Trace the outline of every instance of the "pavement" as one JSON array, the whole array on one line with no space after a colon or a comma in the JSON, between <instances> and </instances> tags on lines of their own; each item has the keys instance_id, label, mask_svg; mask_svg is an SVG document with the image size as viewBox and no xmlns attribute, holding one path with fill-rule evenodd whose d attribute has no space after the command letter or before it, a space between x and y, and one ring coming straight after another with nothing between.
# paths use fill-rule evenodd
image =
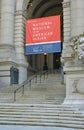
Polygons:
<instances>
[{"instance_id":1,"label":"pavement","mask_svg":"<svg viewBox=\"0 0 84 130\"><path fill-rule=\"evenodd\" d=\"M0 125L0 130L75 130L77 129L69 128L64 128L60 127L62 128L56 127L52 127L38 126L17 126L13 125L15 126L11 125L10 126L8 125Z\"/></svg>"}]
</instances>

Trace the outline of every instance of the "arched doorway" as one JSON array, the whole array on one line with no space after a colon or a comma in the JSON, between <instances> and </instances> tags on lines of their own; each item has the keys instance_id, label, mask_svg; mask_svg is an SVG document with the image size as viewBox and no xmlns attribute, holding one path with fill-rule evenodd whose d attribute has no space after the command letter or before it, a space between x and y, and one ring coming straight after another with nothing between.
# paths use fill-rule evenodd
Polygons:
<instances>
[{"instance_id":1,"label":"arched doorway","mask_svg":"<svg viewBox=\"0 0 84 130\"><path fill-rule=\"evenodd\" d=\"M17 0L16 8L15 19L15 41L16 55L18 60L17 60L19 68L19 83L21 83L28 78L27 71L30 65L33 69L43 70L44 62L44 54L38 55L34 55L26 56L24 52L25 52L24 48L25 40L25 21L28 19L40 18L49 16L60 15L61 17L61 41L63 41L63 13L62 0L44 0L46 1L42 0L29 0L31 1L27 0ZM47 60L48 68L51 70L55 69L54 68L54 64L53 60L56 55L52 53L48 54L47 55ZM61 53L60 54L61 56Z\"/></svg>"},{"instance_id":2,"label":"arched doorway","mask_svg":"<svg viewBox=\"0 0 84 130\"><path fill-rule=\"evenodd\" d=\"M72 97L73 97L73 99L77 99L76 95L73 94L73 92L70 93L69 91L71 91L73 89L73 83L72 84L69 84L69 80L71 80L72 81L72 80L70 79L71 77L67 76L72 73L72 75L74 78L73 79L75 80L76 77L75 77L76 76L79 69L77 71L75 75L73 75L76 70L75 71L73 71L75 69L73 68L73 64L72 63L74 63L74 59L73 59L73 62L72 61L71 59L73 58L73 55L72 54L73 54L72 49L71 49L71 44L70 44L71 41L70 42L71 34L73 32L73 34L78 33L79 34L83 28L83 27L81 28L81 27L79 27L79 24L77 24L77 29L78 29L78 31L80 30L80 32L77 32L75 30L76 29L76 27L74 27L75 24L75 18L73 17L74 16L74 13L73 13L74 11L73 10L75 10L77 12L79 10L79 8L81 8L80 6L81 4L76 3L76 5L79 5L77 6L78 10L76 8L73 8L73 10L72 9L71 7L73 6L74 7L73 5L75 4L73 3L74 2L69 0L68 1L66 0L63 2L63 9L62 9L62 3L61 3L63 0L46 0L44 1L44 0L30 0L29 2L28 0L18 0L20 4L21 2L22 1L22 7L21 10L23 12L26 11L26 17L27 19L38 18L38 17L45 17L45 16L56 15L56 14L61 14L61 37L62 37L62 41L63 41L63 33L64 33L64 45L63 45L64 48L62 54L63 54L64 59L66 59L66 61L64 61L66 65L65 67L66 68L66 71L67 73L66 73L66 77L68 77L68 80L65 79L66 80L66 84L68 89L67 89L67 92L66 92L67 93L67 97L68 97L67 99L70 99L71 100L71 103L74 102L74 100L72 101ZM51 59L53 59L53 54L50 54L48 55L49 58L48 59L50 59L50 57L51 57ZM78 13L78 15L76 16L76 20L79 23L78 18L79 18L79 15L80 13ZM63 15L64 15L64 32L63 32L63 24L62 23L63 23ZM71 19L72 21L74 21L74 23L72 27ZM81 14L83 12L83 8L81 9ZM20 6L21 4L20 5L18 4L18 6ZM83 17L80 18L81 20ZM41 63L42 66L42 63L41 62L38 62ZM41 57L38 55L38 57ZM72 86L72 89L71 89L71 86ZM83 1L81 3L83 3ZM73 29L73 27L75 28ZM76 32L74 33L74 31ZM42 61L41 58L40 59ZM72 67L70 68L70 66ZM69 68L71 69L69 70ZM64 8L64 11L63 11ZM41 67L38 67L41 68ZM80 98L83 99L83 98ZM67 8L65 9L65 8ZM58 12L60 12L58 13ZM63 14L63 13L65 13ZM65 26L65 25L67 25ZM49 57L49 56L51 56ZM53 61L52 62L53 63ZM72 94L70 95L70 94ZM71 95L73 95L71 96ZM81 102L82 103L82 101ZM84 104L84 102L83 103ZM78 2L78 1L77 2ZM82 4L83 5L83 4ZM57 5L57 6L56 5ZM55 7L56 6L56 7ZM19 8L19 7L18 7ZM83 20L82 20L83 21ZM83 22L82 22L83 23ZM83 25L82 25L83 26ZM79 28L80 28L80 29ZM43 59L43 58L42 58ZM40 66L40 65L39 65ZM51 65L52 66L52 65ZM77 67L76 67L77 68ZM73 69L72 68L73 68ZM72 72L71 71L72 71ZM81 72L80 72L81 73ZM78 73L79 74L79 73ZM71 76L71 75L70 75ZM74 81L73 81L74 82ZM74 98L75 97L75 98ZM77 101L78 102L78 101Z\"/></svg>"},{"instance_id":3,"label":"arched doorway","mask_svg":"<svg viewBox=\"0 0 84 130\"><path fill-rule=\"evenodd\" d=\"M23 11L26 11L26 20L31 19L40 18L49 16L60 15L61 17L61 41L63 41L63 13L62 0L31 0L28 2L28 0L27 1L25 0L24 1L22 7L23 7ZM31 68L41 70L45 69L43 70L47 69L51 70L56 69L55 66L55 60L59 60L60 63L60 59L61 53L57 54L59 53L49 53L51 54L47 53L49 54L44 54L32 55L26 56L29 64L30 68L33 67ZM47 67L46 65L47 62Z\"/></svg>"},{"instance_id":4,"label":"arched doorway","mask_svg":"<svg viewBox=\"0 0 84 130\"><path fill-rule=\"evenodd\" d=\"M49 0L44 0L46 1L42 0L38 1L40 0L30 0L27 6L27 19L29 19L40 18L49 16L60 15L61 17L61 41L63 41L63 11L62 4L62 0L53 0L55 1ZM43 54L39 55L36 55L28 56L28 59L32 59L32 63L31 64L34 69L42 70L44 65L45 55L46 54L41 55ZM47 54L47 62L46 60L49 69L51 70L56 69L55 66L55 59L56 59L59 60L60 63L60 60L61 53L59 53L59 59L58 59L58 55L57 53L53 53L51 54Z\"/></svg>"}]
</instances>

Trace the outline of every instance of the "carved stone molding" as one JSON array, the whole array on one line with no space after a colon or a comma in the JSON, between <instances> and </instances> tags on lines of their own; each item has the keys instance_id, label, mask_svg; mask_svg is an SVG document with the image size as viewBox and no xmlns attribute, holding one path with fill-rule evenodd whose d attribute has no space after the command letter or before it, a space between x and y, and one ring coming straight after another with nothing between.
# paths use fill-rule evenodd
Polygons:
<instances>
[{"instance_id":1,"label":"carved stone molding","mask_svg":"<svg viewBox=\"0 0 84 130\"><path fill-rule=\"evenodd\" d=\"M75 79L72 84L73 89L72 93L78 93L84 95L84 84L83 86L84 82L84 78L81 77L80 79Z\"/></svg>"},{"instance_id":2,"label":"carved stone molding","mask_svg":"<svg viewBox=\"0 0 84 130\"><path fill-rule=\"evenodd\" d=\"M81 59L79 60L84 59L84 33L82 34L81 34L78 36L73 37L71 40L71 46L73 50L73 54L79 58L77 59Z\"/></svg>"},{"instance_id":3,"label":"carved stone molding","mask_svg":"<svg viewBox=\"0 0 84 130\"><path fill-rule=\"evenodd\" d=\"M73 85L72 83L73 89L72 93L78 93L77 87L78 83L79 80L74 80Z\"/></svg>"},{"instance_id":4,"label":"carved stone molding","mask_svg":"<svg viewBox=\"0 0 84 130\"><path fill-rule=\"evenodd\" d=\"M63 8L71 7L70 6L70 2L63 2Z\"/></svg>"},{"instance_id":5,"label":"carved stone molding","mask_svg":"<svg viewBox=\"0 0 84 130\"><path fill-rule=\"evenodd\" d=\"M27 14L27 10L21 11L23 10L19 10L15 12L15 16L17 16L21 15L26 18Z\"/></svg>"}]
</instances>

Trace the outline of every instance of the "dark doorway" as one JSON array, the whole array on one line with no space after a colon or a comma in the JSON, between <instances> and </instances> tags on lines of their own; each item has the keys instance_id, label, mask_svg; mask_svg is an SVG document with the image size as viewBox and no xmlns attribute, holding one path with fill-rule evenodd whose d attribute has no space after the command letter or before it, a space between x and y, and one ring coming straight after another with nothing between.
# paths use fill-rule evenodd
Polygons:
<instances>
[{"instance_id":1,"label":"dark doorway","mask_svg":"<svg viewBox=\"0 0 84 130\"><path fill-rule=\"evenodd\" d=\"M60 68L61 63L60 62L61 53L54 53L53 56L53 69L55 70L59 70Z\"/></svg>"}]
</instances>

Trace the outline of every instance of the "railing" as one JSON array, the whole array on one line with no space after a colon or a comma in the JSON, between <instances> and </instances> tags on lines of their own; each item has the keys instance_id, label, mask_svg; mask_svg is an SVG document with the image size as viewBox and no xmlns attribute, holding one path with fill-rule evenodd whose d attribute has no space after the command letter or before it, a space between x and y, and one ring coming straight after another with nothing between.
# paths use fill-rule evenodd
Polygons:
<instances>
[{"instance_id":1,"label":"railing","mask_svg":"<svg viewBox=\"0 0 84 130\"><path fill-rule=\"evenodd\" d=\"M37 77L39 74L40 78L40 82L41 84L41 79L44 74L44 81L45 79L46 74L48 78L48 71L43 71L35 74L31 77L29 77L31 78L25 81L21 84L20 85L15 91L14 89L14 101L16 101L16 95L17 91L21 89L22 87L22 95L24 95L24 89L25 85L29 83L29 87L31 88L31 83L34 78L35 78L35 83L37 83Z\"/></svg>"},{"instance_id":2,"label":"railing","mask_svg":"<svg viewBox=\"0 0 84 130\"><path fill-rule=\"evenodd\" d=\"M44 81L45 79L46 74L48 78L48 71L42 71L40 74L40 82L41 84L41 79L43 75L44 77Z\"/></svg>"}]
</instances>

